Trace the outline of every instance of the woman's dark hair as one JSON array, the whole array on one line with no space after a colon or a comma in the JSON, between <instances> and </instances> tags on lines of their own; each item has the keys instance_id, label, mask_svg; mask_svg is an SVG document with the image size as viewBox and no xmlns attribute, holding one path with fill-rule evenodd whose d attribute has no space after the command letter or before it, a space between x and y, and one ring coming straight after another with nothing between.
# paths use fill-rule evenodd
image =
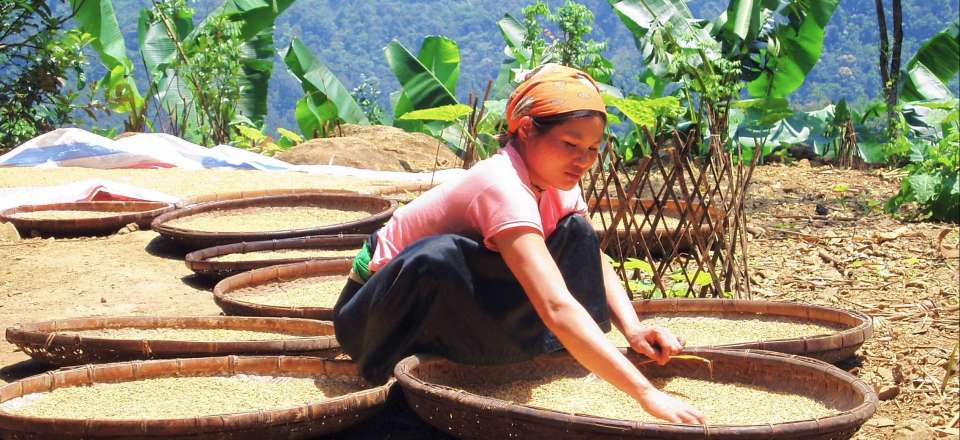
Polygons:
<instances>
[{"instance_id":1,"label":"woman's dark hair","mask_svg":"<svg viewBox=\"0 0 960 440\"><path fill-rule=\"evenodd\" d=\"M531 117L533 124L539 134L545 133L556 126L571 120L583 118L598 117L603 121L604 127L607 123L606 113L594 110L577 110L573 111L544 117ZM510 135L506 131L497 137L501 147L513 140L517 133Z\"/></svg>"}]
</instances>

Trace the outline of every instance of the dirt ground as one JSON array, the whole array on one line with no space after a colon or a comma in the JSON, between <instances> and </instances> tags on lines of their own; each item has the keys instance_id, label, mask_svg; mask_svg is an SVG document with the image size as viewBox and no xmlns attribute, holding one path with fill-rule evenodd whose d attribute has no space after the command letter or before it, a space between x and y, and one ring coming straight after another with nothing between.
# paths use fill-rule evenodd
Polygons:
<instances>
[{"instance_id":1,"label":"dirt ground","mask_svg":"<svg viewBox=\"0 0 960 440\"><path fill-rule=\"evenodd\" d=\"M945 257L935 242L941 230L950 229L945 241L948 248L957 249L958 233L956 225L929 223L902 223L883 213L878 206L897 188L896 177L882 171L854 171L804 165L765 165L756 169L748 203L751 237L749 248L755 298L823 304L862 311L875 319L876 333L862 348L856 360L839 365L893 397L881 402L876 414L854 438L865 440L956 438L956 417L960 411L957 378L940 389L947 358L960 336L958 259ZM192 275L181 260L183 254L163 243L154 232L139 231L105 238L61 239L30 239L0 244L0 328L20 322L92 315L158 314L218 314L208 285ZM186 175L179 170L149 170L114 172L75 170L34 170L18 176L0 170L0 189L25 182L51 184L107 175L186 197L200 193L195 183L173 181ZM12 381L41 370L8 343L0 340L0 381ZM249 181L262 178L257 171L206 188L220 191L262 188ZM359 185L356 180L314 181L317 186L340 188ZM815 214L817 203L830 212L825 217ZM301 187L301 176L296 176L288 187Z\"/></svg>"}]
</instances>

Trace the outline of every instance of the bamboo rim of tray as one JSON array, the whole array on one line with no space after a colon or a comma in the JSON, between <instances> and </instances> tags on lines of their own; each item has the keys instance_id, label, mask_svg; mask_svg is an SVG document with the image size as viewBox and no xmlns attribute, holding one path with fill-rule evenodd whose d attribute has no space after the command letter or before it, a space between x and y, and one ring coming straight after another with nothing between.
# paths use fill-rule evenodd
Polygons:
<instances>
[{"instance_id":1,"label":"bamboo rim of tray","mask_svg":"<svg viewBox=\"0 0 960 440\"><path fill-rule=\"evenodd\" d=\"M179 357L202 357L235 354L261 355L298 354L315 354L339 349L339 344L336 340L332 323L328 322L302 319L263 317L209 316L172 317L119 316L63 319L19 324L6 329L6 340L19 347L33 358L56 365L71 365L143 359L157 359ZM189 341L154 339L127 339L104 336L87 336L72 332L76 331L120 328L154 329L159 328L221 329L274 332L299 336L295 338L239 341Z\"/></svg>"},{"instance_id":2,"label":"bamboo rim of tray","mask_svg":"<svg viewBox=\"0 0 960 440\"><path fill-rule=\"evenodd\" d=\"M568 413L510 402L474 394L463 390L429 382L417 376L418 369L458 369L470 373L490 366L467 366L429 355L417 355L406 358L396 365L394 373L406 399L415 412L436 428L462 438L497 438L516 437L554 440L588 438L592 436L620 436L624 438L661 439L760 439L779 438L802 439L848 439L875 411L878 400L874 390L862 381L846 372L827 363L805 357L760 350L689 349L683 353L709 359L713 364L713 377L720 380L738 378L737 382L768 386L775 383L777 388L839 404L846 408L821 419L761 425L695 425L631 421ZM663 368L651 363L639 365L645 358L638 354L621 349L646 375L683 375L696 377L706 375L704 363L694 360L674 359ZM529 361L495 368L535 368L541 364L576 361L565 352L555 352ZM659 367L665 372L652 374ZM816 392L822 392L823 396L810 396Z\"/></svg>"},{"instance_id":3,"label":"bamboo rim of tray","mask_svg":"<svg viewBox=\"0 0 960 440\"><path fill-rule=\"evenodd\" d=\"M119 420L115 419L72 419L18 416L0 410L0 429L42 438L162 438L181 437L211 439L234 438L280 439L301 438L338 432L362 421L380 411L392 397L395 380L391 379L386 384L299 407L184 418ZM269 356L225 356L217 357L128 362L86 366L49 372L17 381L0 387L0 403L31 393L44 392L63 387L167 377L210 376L230 376L241 374L293 377L337 376L359 378L358 367L352 361L333 360L309 357Z\"/></svg>"},{"instance_id":4,"label":"bamboo rim of tray","mask_svg":"<svg viewBox=\"0 0 960 440\"><path fill-rule=\"evenodd\" d=\"M220 281L214 288L214 302L226 313L232 315L255 316L289 317L328 320L333 320L333 309L325 307L299 307L273 306L244 301L235 297L231 293L242 288L251 287L274 282L290 281L302 278L339 275L344 277L344 283L352 266L352 260L338 260L310 260L296 263L273 266L257 269L228 277Z\"/></svg>"},{"instance_id":5,"label":"bamboo rim of tray","mask_svg":"<svg viewBox=\"0 0 960 440\"><path fill-rule=\"evenodd\" d=\"M302 249L312 249L331 250L360 248L368 236L361 234L343 234L339 235L325 235L261 241L236 243L206 248L189 253L185 257L185 261L188 268L199 274L216 278L221 278L239 273L264 267L313 260L326 260L345 259L353 261L353 257L309 257L287 258L267 258L259 260L235 261L214 261L213 258L231 254L267 251Z\"/></svg>"}]
</instances>

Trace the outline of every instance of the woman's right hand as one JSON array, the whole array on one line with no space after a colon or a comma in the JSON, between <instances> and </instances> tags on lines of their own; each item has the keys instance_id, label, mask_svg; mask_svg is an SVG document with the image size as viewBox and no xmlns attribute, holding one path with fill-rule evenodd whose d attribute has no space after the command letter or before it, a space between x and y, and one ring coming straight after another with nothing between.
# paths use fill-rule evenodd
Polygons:
<instances>
[{"instance_id":1,"label":"woman's right hand","mask_svg":"<svg viewBox=\"0 0 960 440\"><path fill-rule=\"evenodd\" d=\"M692 406L657 389L651 386L637 400L645 411L654 416L668 421L673 423L696 424L706 425L706 420L702 413Z\"/></svg>"}]
</instances>

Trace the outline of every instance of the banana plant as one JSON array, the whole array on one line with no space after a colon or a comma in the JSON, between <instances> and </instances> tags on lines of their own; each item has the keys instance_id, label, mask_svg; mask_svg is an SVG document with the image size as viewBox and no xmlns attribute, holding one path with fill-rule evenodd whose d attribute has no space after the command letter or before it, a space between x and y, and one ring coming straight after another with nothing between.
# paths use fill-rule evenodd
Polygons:
<instances>
[{"instance_id":1,"label":"banana plant","mask_svg":"<svg viewBox=\"0 0 960 440\"><path fill-rule=\"evenodd\" d=\"M335 74L298 39L294 38L284 51L282 56L291 74L300 81L306 95L296 103L296 117L302 133L311 137L319 137L326 136L329 126L338 120L345 122L359 124L370 124L367 116Z\"/></svg>"},{"instance_id":2,"label":"banana plant","mask_svg":"<svg viewBox=\"0 0 960 440\"><path fill-rule=\"evenodd\" d=\"M960 71L960 21L955 21L924 43L907 64L901 76L903 80L900 93L901 100L907 102L926 100L949 100L955 98L947 85Z\"/></svg>"},{"instance_id":3,"label":"banana plant","mask_svg":"<svg viewBox=\"0 0 960 440\"><path fill-rule=\"evenodd\" d=\"M71 0L71 5L74 10L79 29L93 37L91 45L99 55L101 62L108 71L95 88L104 90L104 98L112 111L129 114L124 128L129 131L141 131L147 126L146 113L146 102L139 91L133 77L133 63L126 54L126 48L111 0Z\"/></svg>"},{"instance_id":4,"label":"banana plant","mask_svg":"<svg viewBox=\"0 0 960 440\"><path fill-rule=\"evenodd\" d=\"M455 94L460 70L460 57L459 48L454 40L441 36L428 36L424 40L416 57L409 50L396 40L390 42L383 51L388 63L403 88L395 97L394 110L395 125L410 131L432 131L421 122L401 119L403 115L411 111L458 104Z\"/></svg>"}]
</instances>

